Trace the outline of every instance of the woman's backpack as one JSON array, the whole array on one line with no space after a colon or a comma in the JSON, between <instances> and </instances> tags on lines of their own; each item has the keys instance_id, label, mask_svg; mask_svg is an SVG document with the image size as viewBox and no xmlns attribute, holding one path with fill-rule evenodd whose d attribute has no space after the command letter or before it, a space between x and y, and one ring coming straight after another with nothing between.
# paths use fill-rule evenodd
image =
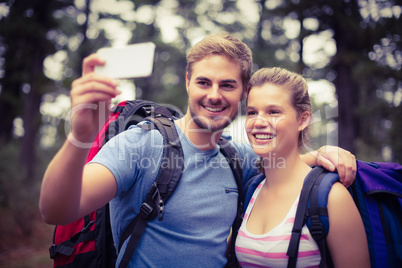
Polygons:
<instances>
[{"instance_id":1,"label":"woman's backpack","mask_svg":"<svg viewBox=\"0 0 402 268\"><path fill-rule=\"evenodd\" d=\"M402 166L396 163L357 161L357 172L355 180L348 189L352 196L363 220L369 248L371 267L402 267ZM296 267L298 249L302 227L306 224L318 246L322 257L320 267L332 266L332 261L325 240L329 227L327 207L328 195L333 183L339 179L338 174L329 172L320 167L315 167L305 179L300 198L287 254L289 258L288 267ZM246 199L244 203L246 207L255 189L266 176L258 175L244 188Z\"/></svg>"}]
</instances>

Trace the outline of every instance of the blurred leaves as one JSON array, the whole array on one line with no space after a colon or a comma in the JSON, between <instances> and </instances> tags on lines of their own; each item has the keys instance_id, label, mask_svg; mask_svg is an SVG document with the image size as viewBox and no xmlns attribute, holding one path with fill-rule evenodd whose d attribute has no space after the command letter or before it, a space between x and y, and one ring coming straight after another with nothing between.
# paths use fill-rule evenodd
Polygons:
<instances>
[{"instance_id":1,"label":"blurred leaves","mask_svg":"<svg viewBox=\"0 0 402 268\"><path fill-rule=\"evenodd\" d=\"M331 131L313 131L313 148L327 143L337 125L339 129L336 143L356 154L360 160L373 160L402 161L402 104L401 66L402 62L402 17L400 0L335 0L331 1L259 0L220 1L202 0L121 0L117 1L85 0L8 0L0 2L0 147L0 204L6 207L17 204L12 198L22 201L24 197L36 199L44 168L65 137L68 123L65 119L68 109L58 102L68 96L72 81L80 76L82 59L102 47L149 41L156 44L154 72L151 77L131 80L137 97L175 105L185 112L187 99L185 81L186 53L192 45L206 35L224 30L233 33L249 45L253 52L255 72L260 67L281 66L299 72L309 79L329 81L334 86L338 100L338 107L328 103L317 103L316 111L321 110L321 122L331 127ZM51 103L60 109L44 111ZM328 109L337 111L336 115L325 115Z\"/></svg>"}]
</instances>

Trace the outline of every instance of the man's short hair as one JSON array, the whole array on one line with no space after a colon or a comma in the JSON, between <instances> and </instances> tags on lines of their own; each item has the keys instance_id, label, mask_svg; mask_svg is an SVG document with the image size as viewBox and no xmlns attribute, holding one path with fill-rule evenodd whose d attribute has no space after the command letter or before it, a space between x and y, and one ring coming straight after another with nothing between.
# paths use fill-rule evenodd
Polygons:
<instances>
[{"instance_id":1,"label":"man's short hair","mask_svg":"<svg viewBox=\"0 0 402 268\"><path fill-rule=\"evenodd\" d=\"M228 33L224 32L209 35L193 46L190 50L187 56L187 66L186 71L188 75L189 79L191 78L193 65L198 62L209 56L214 55L222 55L227 57L239 63L241 68L241 74L243 89L244 90L247 88L251 75L253 61L252 60L252 53L250 49L246 44L236 37Z\"/></svg>"}]
</instances>

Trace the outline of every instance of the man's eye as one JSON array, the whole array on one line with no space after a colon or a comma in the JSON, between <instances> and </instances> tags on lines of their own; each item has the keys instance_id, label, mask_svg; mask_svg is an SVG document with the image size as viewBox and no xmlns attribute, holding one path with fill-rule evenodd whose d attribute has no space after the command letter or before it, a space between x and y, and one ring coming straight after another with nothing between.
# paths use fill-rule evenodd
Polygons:
<instances>
[{"instance_id":1,"label":"man's eye","mask_svg":"<svg viewBox=\"0 0 402 268\"><path fill-rule=\"evenodd\" d=\"M205 81L199 81L196 83L202 86L205 86L209 84Z\"/></svg>"},{"instance_id":2,"label":"man's eye","mask_svg":"<svg viewBox=\"0 0 402 268\"><path fill-rule=\"evenodd\" d=\"M223 84L222 87L225 88L233 88L233 85L229 84Z\"/></svg>"}]
</instances>

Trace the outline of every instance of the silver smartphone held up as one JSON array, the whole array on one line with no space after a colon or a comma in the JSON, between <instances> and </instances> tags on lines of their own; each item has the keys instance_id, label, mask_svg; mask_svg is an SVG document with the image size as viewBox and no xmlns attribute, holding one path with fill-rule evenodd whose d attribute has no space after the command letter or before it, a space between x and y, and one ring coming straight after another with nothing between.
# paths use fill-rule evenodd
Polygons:
<instances>
[{"instance_id":1,"label":"silver smartphone held up","mask_svg":"<svg viewBox=\"0 0 402 268\"><path fill-rule=\"evenodd\" d=\"M150 76L152 73L154 60L155 44L151 42L147 42L145 43L141 43L130 45L123 47L116 47L102 48L97 51L98 56L106 62L104 66L96 66L94 72L117 79L122 79L144 77Z\"/></svg>"}]
</instances>

